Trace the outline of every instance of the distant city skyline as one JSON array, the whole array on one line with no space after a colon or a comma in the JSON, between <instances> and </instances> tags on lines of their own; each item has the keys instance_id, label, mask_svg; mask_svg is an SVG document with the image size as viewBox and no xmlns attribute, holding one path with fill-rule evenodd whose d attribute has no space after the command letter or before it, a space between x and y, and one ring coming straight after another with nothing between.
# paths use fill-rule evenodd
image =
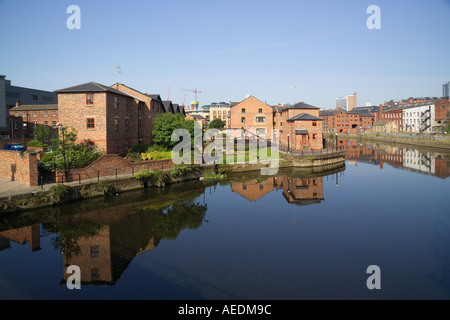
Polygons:
<instances>
[{"instance_id":1,"label":"distant city skyline","mask_svg":"<svg viewBox=\"0 0 450 320\"><path fill-rule=\"evenodd\" d=\"M337 98L358 93L358 106L363 106L369 101L374 105L410 97L441 97L443 84L450 80L449 41L443 41L450 27L450 0L437 0L426 2L394 1L320 1L256 1L252 0L219 2L205 1L166 1L160 2L138 1L127 2L59 1L55 3L28 1L0 0L0 33L5 49L0 52L0 74L6 75L13 85L52 91L92 81L109 86L118 81L143 92L160 95L163 100L170 98L175 103L189 103L194 100L194 93L179 89L197 89L200 106L216 102L242 101L250 94L269 104L305 102L324 109L335 108ZM369 30L365 23L370 16L365 10L374 3L381 9L381 30ZM69 30L65 24L70 15L65 10L74 3L81 9L81 30ZM119 64L123 73L116 74L115 68Z\"/></svg>"}]
</instances>

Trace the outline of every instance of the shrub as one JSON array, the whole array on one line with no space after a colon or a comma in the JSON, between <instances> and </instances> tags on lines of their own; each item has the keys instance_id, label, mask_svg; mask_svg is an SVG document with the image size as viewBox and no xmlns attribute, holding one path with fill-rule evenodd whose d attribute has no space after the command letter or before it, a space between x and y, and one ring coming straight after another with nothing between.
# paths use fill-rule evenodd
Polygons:
<instances>
[{"instance_id":1,"label":"shrub","mask_svg":"<svg viewBox=\"0 0 450 320\"><path fill-rule=\"evenodd\" d=\"M27 146L32 147L47 147L47 145L43 143L38 140L32 140L27 143Z\"/></svg>"},{"instance_id":2,"label":"shrub","mask_svg":"<svg viewBox=\"0 0 450 320\"><path fill-rule=\"evenodd\" d=\"M74 190L70 187L66 185L62 184L57 184L59 185L53 186L49 189L50 195L50 197L53 203L59 203L73 191Z\"/></svg>"},{"instance_id":3,"label":"shrub","mask_svg":"<svg viewBox=\"0 0 450 320\"><path fill-rule=\"evenodd\" d=\"M144 169L136 174L135 173L135 178L139 180L148 180L158 186L162 186L166 183L169 178L169 175L165 172L161 170L153 171L145 169Z\"/></svg>"},{"instance_id":4,"label":"shrub","mask_svg":"<svg viewBox=\"0 0 450 320\"><path fill-rule=\"evenodd\" d=\"M189 165L181 164L173 167L170 173L171 176L174 177L180 177L185 175L191 173L195 172L199 170L199 167L196 165Z\"/></svg>"}]
</instances>

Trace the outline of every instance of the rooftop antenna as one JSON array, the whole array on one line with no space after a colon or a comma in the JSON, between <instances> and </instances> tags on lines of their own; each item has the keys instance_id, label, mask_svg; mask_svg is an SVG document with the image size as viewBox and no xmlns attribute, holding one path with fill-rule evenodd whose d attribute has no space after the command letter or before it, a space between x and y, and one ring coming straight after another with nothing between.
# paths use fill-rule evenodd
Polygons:
<instances>
[{"instance_id":1,"label":"rooftop antenna","mask_svg":"<svg viewBox=\"0 0 450 320\"><path fill-rule=\"evenodd\" d=\"M115 75L115 83L117 83L117 74L118 74L122 73L120 65L116 65L113 69L114 69Z\"/></svg>"}]
</instances>

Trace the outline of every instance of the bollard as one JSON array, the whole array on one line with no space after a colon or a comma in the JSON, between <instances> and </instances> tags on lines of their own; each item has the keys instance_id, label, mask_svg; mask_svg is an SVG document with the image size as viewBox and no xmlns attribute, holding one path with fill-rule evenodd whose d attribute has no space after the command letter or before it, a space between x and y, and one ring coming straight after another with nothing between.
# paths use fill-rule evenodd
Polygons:
<instances>
[{"instance_id":1,"label":"bollard","mask_svg":"<svg viewBox=\"0 0 450 320\"><path fill-rule=\"evenodd\" d=\"M81 184L81 173L79 172L78 176L79 174L79 184Z\"/></svg>"},{"instance_id":2,"label":"bollard","mask_svg":"<svg viewBox=\"0 0 450 320\"><path fill-rule=\"evenodd\" d=\"M40 176L40 181L41 179L40 183L41 185L41 189L43 189L43 176Z\"/></svg>"}]
</instances>

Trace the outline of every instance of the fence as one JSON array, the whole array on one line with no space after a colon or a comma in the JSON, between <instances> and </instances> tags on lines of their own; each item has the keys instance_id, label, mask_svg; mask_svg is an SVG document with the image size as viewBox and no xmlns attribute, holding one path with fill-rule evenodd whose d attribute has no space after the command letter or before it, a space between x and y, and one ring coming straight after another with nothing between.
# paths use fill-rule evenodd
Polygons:
<instances>
[{"instance_id":1,"label":"fence","mask_svg":"<svg viewBox=\"0 0 450 320\"><path fill-rule=\"evenodd\" d=\"M85 168L63 170L59 170L55 172L53 177L49 179L53 182L59 183L77 181L81 182L82 180L91 179L96 179L99 181L101 177L110 176L116 177L123 175L131 175L133 176L138 172L145 169L150 170L162 170L173 167L174 163L170 160L151 160L138 162L134 162L115 155L104 155Z\"/></svg>"},{"instance_id":2,"label":"fence","mask_svg":"<svg viewBox=\"0 0 450 320\"><path fill-rule=\"evenodd\" d=\"M313 150L295 150L289 149L285 146L279 146L279 150L282 152L288 153L296 155L312 155L327 154L334 153L347 150L345 149L347 148L343 145L338 145L337 147L335 146L325 148L316 150L312 149Z\"/></svg>"}]
</instances>

